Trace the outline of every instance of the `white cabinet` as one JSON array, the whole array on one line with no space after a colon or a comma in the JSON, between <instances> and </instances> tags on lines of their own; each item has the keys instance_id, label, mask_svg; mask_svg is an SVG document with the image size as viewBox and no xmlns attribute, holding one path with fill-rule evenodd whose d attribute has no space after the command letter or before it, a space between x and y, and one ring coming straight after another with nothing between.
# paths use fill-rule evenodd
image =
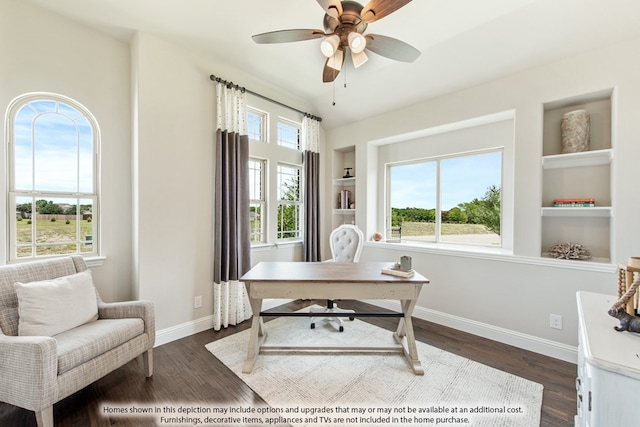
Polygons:
<instances>
[{"instance_id":1,"label":"white cabinet","mask_svg":"<svg viewBox=\"0 0 640 427\"><path fill-rule=\"evenodd\" d=\"M553 245L568 242L582 244L592 253L592 261L609 263L613 257L611 251L612 227L614 211L612 200L612 166L614 159L612 143L612 89L577 97L544 104L542 169L541 232L541 248L542 256L547 256L548 251ZM590 151L562 154L561 131L562 116L567 112L576 109L586 109L591 114ZM553 199L575 199L577 198L595 198L595 207L554 207Z\"/></svg>"},{"instance_id":2,"label":"white cabinet","mask_svg":"<svg viewBox=\"0 0 640 427\"><path fill-rule=\"evenodd\" d=\"M617 300L617 296L578 291L577 298L579 321L578 372L576 381L577 395L577 407L576 426L587 427L632 426L640 425L640 406L637 401L640 397L640 333L616 332L613 327L619 325L619 320L608 315L607 311Z\"/></svg>"}]
</instances>

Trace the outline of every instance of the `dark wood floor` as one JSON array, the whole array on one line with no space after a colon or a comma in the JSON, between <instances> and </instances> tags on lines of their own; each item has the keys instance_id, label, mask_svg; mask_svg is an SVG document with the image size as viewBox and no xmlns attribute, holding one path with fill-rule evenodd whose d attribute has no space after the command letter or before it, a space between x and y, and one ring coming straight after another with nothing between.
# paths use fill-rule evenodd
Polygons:
<instances>
[{"instance_id":1,"label":"dark wood floor","mask_svg":"<svg viewBox=\"0 0 640 427\"><path fill-rule=\"evenodd\" d=\"M124 427L154 425L143 417L118 417L105 414L103 406L110 404L114 406L134 405L147 406L175 405L181 403L228 404L248 406L265 402L204 348L205 344L248 328L250 323L244 321L241 325L217 332L209 330L157 347L154 351L154 376L148 380L144 376L141 361L135 360L55 405L54 418L57 427L112 426ZM544 386L541 426L573 426L573 418L576 411L576 398L575 385L576 365L523 350L421 320L417 319L413 322L417 340L450 352L539 383ZM34 413L0 402L0 426L36 426ZM382 318L378 319L368 318L364 320L393 331L397 319ZM361 309L366 308L365 303L343 301L340 307ZM295 310L311 303L299 301L285 305L287 309Z\"/></svg>"}]
</instances>

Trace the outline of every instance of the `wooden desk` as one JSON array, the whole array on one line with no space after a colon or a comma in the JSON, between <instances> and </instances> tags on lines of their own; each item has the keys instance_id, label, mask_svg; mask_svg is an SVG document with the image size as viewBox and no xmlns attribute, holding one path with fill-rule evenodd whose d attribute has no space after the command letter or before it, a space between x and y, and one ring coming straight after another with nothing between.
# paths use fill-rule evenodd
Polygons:
<instances>
[{"instance_id":1,"label":"wooden desk","mask_svg":"<svg viewBox=\"0 0 640 427\"><path fill-rule=\"evenodd\" d=\"M408 279L387 275L381 273L382 267L389 267L393 262L374 263L292 262L261 262L239 279L246 283L253 313L247 358L243 368L243 373L250 373L259 354L270 350L300 352L337 350L353 352L394 352L403 354L416 374L423 376L424 372L418 357L411 317L423 284L429 283L428 279L417 273ZM268 298L315 299L391 299L400 301L402 312L396 315L400 318L397 329L393 335L398 345L391 347L272 347L263 345L267 335L262 318L262 300ZM357 317L367 313L356 313L349 316Z\"/></svg>"}]
</instances>

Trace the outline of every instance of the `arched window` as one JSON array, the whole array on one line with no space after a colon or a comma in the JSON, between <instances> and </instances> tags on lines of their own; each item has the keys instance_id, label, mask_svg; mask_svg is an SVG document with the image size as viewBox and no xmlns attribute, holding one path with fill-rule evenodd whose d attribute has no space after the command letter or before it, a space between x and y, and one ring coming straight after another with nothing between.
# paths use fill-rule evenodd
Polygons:
<instances>
[{"instance_id":1,"label":"arched window","mask_svg":"<svg viewBox=\"0 0 640 427\"><path fill-rule=\"evenodd\" d=\"M8 133L9 207L8 224L9 246L9 261L40 257L74 254L95 255L99 254L99 209L98 178L99 128L96 120L86 108L74 100L60 95L45 93L32 93L16 98L10 105L6 116Z\"/></svg>"}]
</instances>

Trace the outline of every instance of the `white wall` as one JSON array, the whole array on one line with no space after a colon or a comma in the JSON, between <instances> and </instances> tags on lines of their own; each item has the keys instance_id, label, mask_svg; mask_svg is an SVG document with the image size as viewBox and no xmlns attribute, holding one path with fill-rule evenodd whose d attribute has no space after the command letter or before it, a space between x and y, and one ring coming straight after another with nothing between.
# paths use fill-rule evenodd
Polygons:
<instances>
[{"instance_id":1,"label":"white wall","mask_svg":"<svg viewBox=\"0 0 640 427\"><path fill-rule=\"evenodd\" d=\"M102 297L106 302L131 298L131 222L130 125L131 121L130 98L129 50L128 45L30 5L15 1L0 2L0 109L4 112L11 101L19 95L30 92L52 92L71 97L85 106L95 115L101 129L101 166L104 172L100 188L102 234L101 245L103 254L107 257L102 266L93 268L93 276ZM6 259L6 197L1 197L0 202L0 234L0 263ZM0 151L0 162L3 173L0 174L0 188L6 189L6 150Z\"/></svg>"},{"instance_id":2,"label":"white wall","mask_svg":"<svg viewBox=\"0 0 640 427\"><path fill-rule=\"evenodd\" d=\"M417 312L426 318L450 324L523 346L567 353L577 344L576 290L586 290L615 294L617 289L614 265L640 253L640 223L634 218L640 207L640 199L635 194L636 159L640 157L640 148L638 144L640 103L640 81L637 76L640 61L634 53L640 49L640 40L632 40L431 100L400 110L327 131L328 150L355 144L359 174L357 197L362 208L357 213L357 222L369 236L376 230L375 216L369 215L378 205L369 201L376 195L377 175L371 173L377 162L378 150L370 142L509 110L515 110L514 163L514 256L476 258L454 252L413 251L393 246L367 243L361 260L396 260L402 254L413 255L415 267L433 281L421 294ZM543 262L539 259L541 223L540 212L543 103L616 87L613 109L613 143L615 158L613 177L614 231L614 258L611 265L575 269L561 263ZM560 331L549 328L549 313L564 315L564 329Z\"/></svg>"},{"instance_id":3,"label":"white wall","mask_svg":"<svg viewBox=\"0 0 640 427\"><path fill-rule=\"evenodd\" d=\"M182 47L149 34L139 33L133 38L132 51L134 122L133 148L134 248L134 263L135 287L140 298L153 300L156 305L158 329L189 329L196 322L205 327L213 310L212 298L213 254L213 182L215 115L215 84L209 79L211 74L233 81L271 98L304 110L299 101L287 98L255 79L228 68L205 55ZM286 245L252 252L252 263L263 260L301 260L301 246ZM203 307L198 309L193 308L194 296L203 296Z\"/></svg>"}]
</instances>

